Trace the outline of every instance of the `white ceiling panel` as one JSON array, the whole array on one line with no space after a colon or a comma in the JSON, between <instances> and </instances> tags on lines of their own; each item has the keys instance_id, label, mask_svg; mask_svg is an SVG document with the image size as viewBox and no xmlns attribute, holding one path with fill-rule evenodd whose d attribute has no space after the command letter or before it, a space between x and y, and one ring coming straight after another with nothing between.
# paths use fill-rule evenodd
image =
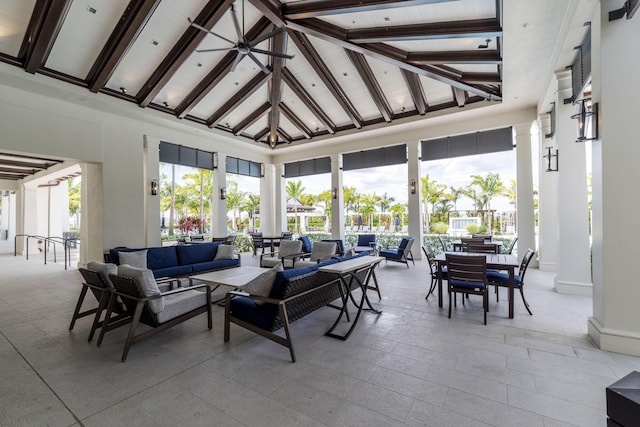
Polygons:
<instances>
[{"instance_id":1,"label":"white ceiling panel","mask_svg":"<svg viewBox=\"0 0 640 427\"><path fill-rule=\"evenodd\" d=\"M179 1L165 1L160 4L132 47L122 60L107 84L109 88L117 90L121 87L125 87L131 95L137 93L142 86L172 48L182 35L189 25L186 17L195 17L206 4L206 0L183 0Z\"/></svg>"},{"instance_id":2,"label":"white ceiling panel","mask_svg":"<svg viewBox=\"0 0 640 427\"><path fill-rule=\"evenodd\" d=\"M85 79L95 61L126 8L128 1L124 0L99 1L95 0L75 0L71 5L68 14L46 63L47 67L81 79Z\"/></svg>"},{"instance_id":3,"label":"white ceiling panel","mask_svg":"<svg viewBox=\"0 0 640 427\"><path fill-rule=\"evenodd\" d=\"M18 55L30 19L33 11L36 0L2 0L2 4L0 8L0 52L14 57Z\"/></svg>"},{"instance_id":4,"label":"white ceiling panel","mask_svg":"<svg viewBox=\"0 0 640 427\"><path fill-rule=\"evenodd\" d=\"M436 105L445 103L453 101L452 87L448 85L432 79L420 75L420 81L422 82L423 88L428 105Z\"/></svg>"},{"instance_id":5,"label":"white ceiling panel","mask_svg":"<svg viewBox=\"0 0 640 427\"><path fill-rule=\"evenodd\" d=\"M294 112L294 113L312 132L317 131L324 130L325 128L324 124L317 119L317 118L285 83L282 97L282 101L288 108Z\"/></svg>"},{"instance_id":6,"label":"white ceiling panel","mask_svg":"<svg viewBox=\"0 0 640 427\"><path fill-rule=\"evenodd\" d=\"M251 126L247 128L244 132L250 135L255 135L260 132L264 129L268 127L268 118L269 116L270 115L266 114L262 117Z\"/></svg>"},{"instance_id":7,"label":"white ceiling panel","mask_svg":"<svg viewBox=\"0 0 640 427\"><path fill-rule=\"evenodd\" d=\"M387 63L370 57L366 57L367 61L374 73L378 82L386 96L386 98L394 113L400 113L406 110L411 110L415 108L408 88L400 69Z\"/></svg>"},{"instance_id":8,"label":"white ceiling panel","mask_svg":"<svg viewBox=\"0 0 640 427\"><path fill-rule=\"evenodd\" d=\"M348 96L357 111L363 119L372 119L380 117L380 112L376 107L369 93L358 72L342 48L314 37L308 37L322 58L331 58L330 70L342 89Z\"/></svg>"},{"instance_id":9,"label":"white ceiling panel","mask_svg":"<svg viewBox=\"0 0 640 427\"><path fill-rule=\"evenodd\" d=\"M320 17L325 21L344 28L351 29L375 27L439 22L451 20L462 20L495 17L495 0L460 0L420 6L398 7L391 9L380 9L361 13L348 13Z\"/></svg>"},{"instance_id":10,"label":"white ceiling panel","mask_svg":"<svg viewBox=\"0 0 640 427\"><path fill-rule=\"evenodd\" d=\"M304 137L301 131L290 121L283 115L280 117L279 128L285 131L289 136L293 138L300 137Z\"/></svg>"}]
</instances>

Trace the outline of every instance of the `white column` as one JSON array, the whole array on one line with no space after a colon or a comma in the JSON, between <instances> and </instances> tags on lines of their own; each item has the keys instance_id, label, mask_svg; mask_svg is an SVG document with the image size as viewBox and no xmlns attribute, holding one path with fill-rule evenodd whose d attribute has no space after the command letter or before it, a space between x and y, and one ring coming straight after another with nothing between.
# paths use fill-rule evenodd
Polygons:
<instances>
[{"instance_id":1,"label":"white column","mask_svg":"<svg viewBox=\"0 0 640 427\"><path fill-rule=\"evenodd\" d=\"M547 154L547 147L551 148L553 155L557 148L555 141L555 134L548 138L544 136L551 132L550 121L547 116L543 121L539 143L540 151L539 175L538 216L539 227L538 231L539 243L538 250L539 270L557 272L558 256L558 217L557 198L558 172L554 171L546 171L548 165L547 160L541 157ZM558 158L552 158L552 169L557 165L562 166L559 156Z\"/></svg>"},{"instance_id":2,"label":"white column","mask_svg":"<svg viewBox=\"0 0 640 427\"><path fill-rule=\"evenodd\" d=\"M160 183L159 158L159 146L160 140L144 136L144 169L143 178L145 185L145 202L144 206L145 216L145 247L156 247L161 245L161 226L160 203L160 195L151 195L151 182L155 180Z\"/></svg>"},{"instance_id":3,"label":"white column","mask_svg":"<svg viewBox=\"0 0 640 427\"><path fill-rule=\"evenodd\" d=\"M275 230L275 234L279 234L283 231L287 231L287 198L284 171L284 164L278 164L274 166L276 170L275 179Z\"/></svg>"},{"instance_id":4,"label":"white column","mask_svg":"<svg viewBox=\"0 0 640 427\"><path fill-rule=\"evenodd\" d=\"M261 178L260 183L260 230L265 235L273 234L275 229L275 207L274 203L275 197L275 187L274 183L276 179L276 170L274 164L264 164L264 177Z\"/></svg>"},{"instance_id":5,"label":"white column","mask_svg":"<svg viewBox=\"0 0 640 427\"><path fill-rule=\"evenodd\" d=\"M82 163L81 168L82 177L81 186L81 218L80 230L81 240L78 267L86 267L87 263L91 261L102 261L104 251L108 248L104 248L103 236L104 234L103 183L102 164L92 164Z\"/></svg>"},{"instance_id":6,"label":"white column","mask_svg":"<svg viewBox=\"0 0 640 427\"><path fill-rule=\"evenodd\" d=\"M22 233L29 235L44 235L45 230L40 230L38 226L38 190L32 185L23 185L23 197L22 212L23 228ZM30 239L28 244L29 248L29 254L38 253L37 245L35 239Z\"/></svg>"},{"instance_id":7,"label":"white column","mask_svg":"<svg viewBox=\"0 0 640 427\"><path fill-rule=\"evenodd\" d=\"M331 183L332 195L335 188L337 194L337 198L331 200L331 239L344 239L344 204L343 181L342 158L342 154L331 154Z\"/></svg>"},{"instance_id":8,"label":"white column","mask_svg":"<svg viewBox=\"0 0 640 427\"><path fill-rule=\"evenodd\" d=\"M408 150L408 208L409 216L408 229L409 235L415 239L411 252L416 261L422 259L422 254L421 247L423 242L422 207L420 198L421 194L421 173L420 168L421 164L420 155L420 141L414 141L407 144ZM411 182L415 182L413 194L411 187Z\"/></svg>"},{"instance_id":9,"label":"white column","mask_svg":"<svg viewBox=\"0 0 640 427\"><path fill-rule=\"evenodd\" d=\"M213 236L220 237L227 235L227 208L226 199L221 199L221 189L226 190L226 155L219 153L216 153L218 165L213 174L213 199L211 204L212 208L212 222L211 231Z\"/></svg>"},{"instance_id":10,"label":"white column","mask_svg":"<svg viewBox=\"0 0 640 427\"><path fill-rule=\"evenodd\" d=\"M570 117L577 112L574 104L564 104L563 100L572 96L570 71L564 70L557 73L558 85L558 97L556 105L557 114L556 119L556 138L560 159L558 175L558 232L559 244L558 259L559 263L555 280L555 287L557 292L571 294L590 296L592 292L592 286L590 256L588 204L585 143L576 143L576 121Z\"/></svg>"},{"instance_id":11,"label":"white column","mask_svg":"<svg viewBox=\"0 0 640 427\"><path fill-rule=\"evenodd\" d=\"M640 149L638 142L638 110L637 101L633 95L633 83L640 74L640 56L628 51L629 41L640 39L640 27L637 14L630 20L623 19L609 22L607 16L608 11L619 8L621 3L613 1L602 1L592 22L593 77L592 98L599 103L599 140L593 142L593 190L592 195L593 225L593 315L588 321L589 334L600 347L604 350L640 356L640 323L638 319L638 303L640 296L637 271L638 260L636 243L638 215L640 208L636 179Z\"/></svg>"},{"instance_id":12,"label":"white column","mask_svg":"<svg viewBox=\"0 0 640 427\"><path fill-rule=\"evenodd\" d=\"M531 122L513 125L516 147L517 177L517 187L516 220L518 241L517 242L518 254L521 258L529 247L536 251L535 236L535 222L533 206L533 183L532 168L531 145ZM531 261L535 264L535 260Z\"/></svg>"}]
</instances>

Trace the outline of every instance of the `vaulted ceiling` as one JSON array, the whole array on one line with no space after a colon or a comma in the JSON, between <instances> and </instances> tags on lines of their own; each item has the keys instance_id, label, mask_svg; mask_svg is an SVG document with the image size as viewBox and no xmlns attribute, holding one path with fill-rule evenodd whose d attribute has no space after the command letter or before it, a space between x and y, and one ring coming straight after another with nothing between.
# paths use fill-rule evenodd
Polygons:
<instances>
[{"instance_id":1,"label":"vaulted ceiling","mask_svg":"<svg viewBox=\"0 0 640 427\"><path fill-rule=\"evenodd\" d=\"M105 94L212 128L275 148L296 141L310 141L322 135L333 135L413 116L427 116L436 110L464 106L487 99L500 102L502 95L502 0L300 0L179 0L3 0L0 15L0 61L84 87L91 92ZM246 42L263 39L247 56Z\"/></svg>"}]
</instances>

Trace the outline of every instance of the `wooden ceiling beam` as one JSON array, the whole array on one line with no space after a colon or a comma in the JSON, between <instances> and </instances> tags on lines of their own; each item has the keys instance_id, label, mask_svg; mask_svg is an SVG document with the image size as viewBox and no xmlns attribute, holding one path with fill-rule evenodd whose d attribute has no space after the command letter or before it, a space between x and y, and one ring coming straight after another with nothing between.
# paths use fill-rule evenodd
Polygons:
<instances>
[{"instance_id":1,"label":"wooden ceiling beam","mask_svg":"<svg viewBox=\"0 0 640 427\"><path fill-rule=\"evenodd\" d=\"M336 130L336 126L331 119L317 103L313 98L305 89L302 85L288 69L284 67L283 72L283 79L288 86L304 104L326 128L330 134L335 134Z\"/></svg>"},{"instance_id":2,"label":"wooden ceiling beam","mask_svg":"<svg viewBox=\"0 0 640 427\"><path fill-rule=\"evenodd\" d=\"M248 98L272 77L272 73L266 74L260 70L252 79L228 100L216 111L207 119L207 126L214 127L219 124L222 119Z\"/></svg>"},{"instance_id":3,"label":"wooden ceiling beam","mask_svg":"<svg viewBox=\"0 0 640 427\"><path fill-rule=\"evenodd\" d=\"M17 169L9 167L2 167L4 166L1 162L0 165L0 172L5 173L11 174L17 176L23 176L21 177L32 175L38 172L40 171L35 169L29 170L21 169Z\"/></svg>"},{"instance_id":4,"label":"wooden ceiling beam","mask_svg":"<svg viewBox=\"0 0 640 427\"><path fill-rule=\"evenodd\" d=\"M232 66L237 55L236 51L229 51L216 65L177 106L175 110L178 118L183 118L189 114L192 109L216 87L225 76L229 73ZM248 40L252 40L259 36L268 28L271 23L266 17L262 17L247 33L245 36Z\"/></svg>"},{"instance_id":5,"label":"wooden ceiling beam","mask_svg":"<svg viewBox=\"0 0 640 427\"><path fill-rule=\"evenodd\" d=\"M31 160L36 161L45 162L47 168L55 164L63 163L63 160L54 159L42 157L32 156L30 155L16 154L5 152L0 152L0 156L15 158L25 159L30 162ZM2 162L5 159L0 159Z\"/></svg>"},{"instance_id":6,"label":"wooden ceiling beam","mask_svg":"<svg viewBox=\"0 0 640 427\"><path fill-rule=\"evenodd\" d=\"M463 73L461 79L463 81L470 84L497 83L501 83L502 81L499 73Z\"/></svg>"},{"instance_id":7,"label":"wooden ceiling beam","mask_svg":"<svg viewBox=\"0 0 640 427\"><path fill-rule=\"evenodd\" d=\"M409 71L402 69L402 74L405 81L409 90L411 96L416 109L420 115L425 115L428 109L428 104L424 93L424 89L418 75Z\"/></svg>"},{"instance_id":8,"label":"wooden ceiling beam","mask_svg":"<svg viewBox=\"0 0 640 427\"><path fill-rule=\"evenodd\" d=\"M498 65L502 64L502 58L498 51L491 51L481 50L479 51L457 51L435 52L409 52L407 55L407 61L416 64L483 64Z\"/></svg>"},{"instance_id":9,"label":"wooden ceiling beam","mask_svg":"<svg viewBox=\"0 0 640 427\"><path fill-rule=\"evenodd\" d=\"M148 79L136 95L141 107L146 107L158 94L208 34L190 25L162 62ZM231 6L235 0L210 0L194 20L195 23L206 28L212 28L218 22Z\"/></svg>"},{"instance_id":10,"label":"wooden ceiling beam","mask_svg":"<svg viewBox=\"0 0 640 427\"><path fill-rule=\"evenodd\" d=\"M259 107L236 126L232 129L232 133L237 136L243 132L246 129L251 126L256 122L267 112L271 109L271 105L269 102L265 102L264 104Z\"/></svg>"},{"instance_id":11,"label":"wooden ceiling beam","mask_svg":"<svg viewBox=\"0 0 640 427\"><path fill-rule=\"evenodd\" d=\"M0 173L0 179L9 180L19 180L24 178L25 177L11 174Z\"/></svg>"},{"instance_id":12,"label":"wooden ceiling beam","mask_svg":"<svg viewBox=\"0 0 640 427\"><path fill-rule=\"evenodd\" d=\"M454 0L370 0L366 1L356 0L307 0L287 4L282 6L282 13L288 19L302 19L339 14L367 12L384 9L425 5L452 1Z\"/></svg>"},{"instance_id":13,"label":"wooden ceiling beam","mask_svg":"<svg viewBox=\"0 0 640 427\"><path fill-rule=\"evenodd\" d=\"M279 137L283 140L284 143L290 144L293 140L293 139L287 132L280 128L279 128L277 132ZM272 148L275 148L275 146L272 146Z\"/></svg>"},{"instance_id":14,"label":"wooden ceiling beam","mask_svg":"<svg viewBox=\"0 0 640 427\"><path fill-rule=\"evenodd\" d=\"M269 126L270 130L269 137L269 143L272 149L277 145L277 130L280 125L280 105L282 97L283 85L282 74L282 70L284 62L284 58L271 56L270 60L273 68L272 75L270 82L269 100L271 104L271 110L269 113ZM287 36L285 32L280 32L271 39L271 50L277 53L284 54L286 49L286 38Z\"/></svg>"},{"instance_id":15,"label":"wooden ceiling beam","mask_svg":"<svg viewBox=\"0 0 640 427\"><path fill-rule=\"evenodd\" d=\"M386 27L365 28L346 30L346 39L355 43L373 43L395 41L432 40L458 38L481 38L498 37L502 36L502 28L499 21L494 18L487 19L467 20L392 26Z\"/></svg>"},{"instance_id":16,"label":"wooden ceiling beam","mask_svg":"<svg viewBox=\"0 0 640 427\"><path fill-rule=\"evenodd\" d=\"M254 135L254 139L256 142L260 142L260 140L266 136L269 132L269 128L267 127L266 127L260 131L256 134Z\"/></svg>"},{"instance_id":17,"label":"wooden ceiling beam","mask_svg":"<svg viewBox=\"0 0 640 427\"><path fill-rule=\"evenodd\" d=\"M358 52L382 61L391 65L425 76L490 100L501 100L501 93L488 92L482 89L451 78L436 71L407 61L407 52L386 44L381 43L361 44L354 43L346 39L346 31L343 29L312 17L311 19L288 21L287 24L289 32L303 33L307 35L312 35L341 47Z\"/></svg>"},{"instance_id":18,"label":"wooden ceiling beam","mask_svg":"<svg viewBox=\"0 0 640 427\"><path fill-rule=\"evenodd\" d=\"M73 0L38 0L35 6L19 52L19 58L22 58L25 70L32 74L44 67L69 10Z\"/></svg>"},{"instance_id":19,"label":"wooden ceiling beam","mask_svg":"<svg viewBox=\"0 0 640 427\"><path fill-rule=\"evenodd\" d=\"M282 104L280 108L284 116L303 134L306 139L311 139L313 135L312 136L312 132L298 116L286 105Z\"/></svg>"},{"instance_id":20,"label":"wooden ceiling beam","mask_svg":"<svg viewBox=\"0 0 640 427\"><path fill-rule=\"evenodd\" d=\"M345 49L345 52L353 64L381 115L387 123L392 121L394 117L394 114L386 97L364 55L347 49Z\"/></svg>"},{"instance_id":21,"label":"wooden ceiling beam","mask_svg":"<svg viewBox=\"0 0 640 427\"><path fill-rule=\"evenodd\" d=\"M95 93L99 92L106 84L123 58L135 42L154 12L161 0L130 0L130 1L121 18L108 39L87 75L86 79L89 83L89 90Z\"/></svg>"},{"instance_id":22,"label":"wooden ceiling beam","mask_svg":"<svg viewBox=\"0 0 640 427\"><path fill-rule=\"evenodd\" d=\"M362 128L363 119L357 111L346 94L332 74L325 62L321 59L319 54L313 46L306 35L295 31L291 31L287 30L291 39L292 39L307 61L312 67L316 73L324 83L327 88L352 121L356 128Z\"/></svg>"},{"instance_id":23,"label":"wooden ceiling beam","mask_svg":"<svg viewBox=\"0 0 640 427\"><path fill-rule=\"evenodd\" d=\"M31 169L44 170L53 165L53 163L48 165L42 164L38 164L26 162L11 160L0 159L0 165L27 168Z\"/></svg>"}]
</instances>

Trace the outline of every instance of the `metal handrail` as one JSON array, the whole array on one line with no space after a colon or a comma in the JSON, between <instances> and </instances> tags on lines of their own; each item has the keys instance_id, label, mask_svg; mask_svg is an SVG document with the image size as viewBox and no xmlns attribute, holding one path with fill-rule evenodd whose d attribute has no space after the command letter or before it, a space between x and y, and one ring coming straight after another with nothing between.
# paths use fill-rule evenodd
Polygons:
<instances>
[{"instance_id":1,"label":"metal handrail","mask_svg":"<svg viewBox=\"0 0 640 427\"><path fill-rule=\"evenodd\" d=\"M38 235L19 234L14 237L14 256L17 256L17 241L18 237L26 237L26 259L29 260L29 239L34 238L44 242L45 247L44 250L44 264L47 265L47 249L53 242L54 262L57 262L57 244L62 244L64 248L64 259L65 270L67 270L68 264L70 267L70 256L71 242L77 242L79 239L66 239L61 237L53 236L46 237Z\"/></svg>"}]
</instances>

